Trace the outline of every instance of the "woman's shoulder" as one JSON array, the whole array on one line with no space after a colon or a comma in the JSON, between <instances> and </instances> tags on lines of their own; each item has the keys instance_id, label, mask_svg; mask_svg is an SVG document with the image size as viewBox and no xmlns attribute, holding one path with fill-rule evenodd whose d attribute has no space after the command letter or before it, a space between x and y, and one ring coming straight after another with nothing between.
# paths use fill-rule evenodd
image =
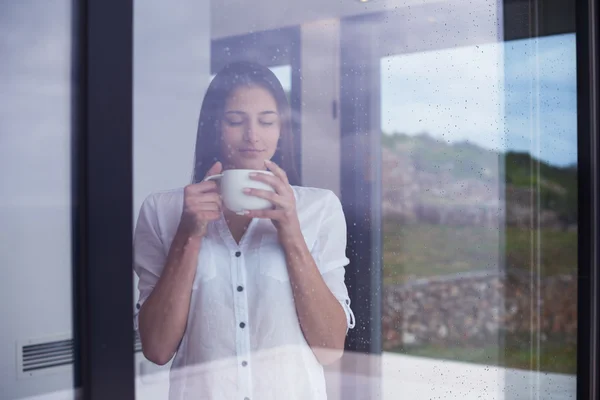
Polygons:
<instances>
[{"instance_id":1,"label":"woman's shoulder","mask_svg":"<svg viewBox=\"0 0 600 400\"><path fill-rule=\"evenodd\" d=\"M296 197L296 208L303 234L308 238L318 234L324 229L327 230L335 229L345 230L345 217L342 205L338 197L332 190L319 188L292 186Z\"/></svg>"},{"instance_id":2,"label":"woman's shoulder","mask_svg":"<svg viewBox=\"0 0 600 400\"><path fill-rule=\"evenodd\" d=\"M178 188L168 189L164 190L154 191L147 195L142 204L142 208L147 207L162 211L175 207L176 208L182 208L183 195L184 187L180 187Z\"/></svg>"},{"instance_id":3,"label":"woman's shoulder","mask_svg":"<svg viewBox=\"0 0 600 400\"><path fill-rule=\"evenodd\" d=\"M296 199L296 206L298 210L315 207L322 209L328 207L337 207L340 201L336 194L332 190L314 187L292 186Z\"/></svg>"}]
</instances>

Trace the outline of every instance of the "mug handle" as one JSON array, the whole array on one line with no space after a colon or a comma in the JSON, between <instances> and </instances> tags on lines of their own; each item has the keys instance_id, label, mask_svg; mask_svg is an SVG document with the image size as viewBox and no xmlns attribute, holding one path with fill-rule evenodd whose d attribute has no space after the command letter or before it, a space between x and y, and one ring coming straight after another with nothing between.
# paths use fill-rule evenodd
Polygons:
<instances>
[{"instance_id":1,"label":"mug handle","mask_svg":"<svg viewBox=\"0 0 600 400\"><path fill-rule=\"evenodd\" d=\"M223 174L216 174L218 175L213 175L205 178L203 181L208 181L220 179L223 177Z\"/></svg>"}]
</instances>

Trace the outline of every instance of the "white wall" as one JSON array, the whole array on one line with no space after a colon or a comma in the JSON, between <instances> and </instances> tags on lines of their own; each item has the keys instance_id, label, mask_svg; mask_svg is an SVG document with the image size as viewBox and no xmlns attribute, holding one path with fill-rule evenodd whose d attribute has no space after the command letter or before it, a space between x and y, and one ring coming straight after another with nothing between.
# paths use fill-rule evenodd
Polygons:
<instances>
[{"instance_id":1,"label":"white wall","mask_svg":"<svg viewBox=\"0 0 600 400\"><path fill-rule=\"evenodd\" d=\"M302 104L302 118L301 159L303 185L330 189L340 196L340 144L341 146L339 111L339 75L340 61L339 34L340 22L336 19L305 23L301 27L301 58L302 90L301 94ZM337 108L337 118L333 114L334 100Z\"/></svg>"},{"instance_id":2,"label":"white wall","mask_svg":"<svg viewBox=\"0 0 600 400\"><path fill-rule=\"evenodd\" d=\"M445 3L445 0L372 0L366 3L362 3L357 0L330 0L326 1L318 0L293 1L287 0L259 0L255 1L237 0L219 0L213 3L211 14L212 38L219 38L288 26L299 25L314 21L347 17L381 11L392 10L403 7L414 6L430 3ZM487 0L475 0L474 3L484 2Z\"/></svg>"},{"instance_id":3,"label":"white wall","mask_svg":"<svg viewBox=\"0 0 600 400\"><path fill-rule=\"evenodd\" d=\"M145 0L135 3L134 22L134 209L136 214L144 198L153 191L175 188L190 183L193 166L193 157L198 116L205 91L209 80L210 39L209 2L194 0L179 1L176 8L163 0Z\"/></svg>"},{"instance_id":4,"label":"white wall","mask_svg":"<svg viewBox=\"0 0 600 400\"><path fill-rule=\"evenodd\" d=\"M0 168L0 325L0 397L13 399L45 392L72 388L73 384L72 374L67 369L52 375L30 378L19 377L17 373L17 343L60 336L71 337L72 304L71 259L70 102L70 90L71 2L67 0L21 0L0 2Z\"/></svg>"}]
</instances>

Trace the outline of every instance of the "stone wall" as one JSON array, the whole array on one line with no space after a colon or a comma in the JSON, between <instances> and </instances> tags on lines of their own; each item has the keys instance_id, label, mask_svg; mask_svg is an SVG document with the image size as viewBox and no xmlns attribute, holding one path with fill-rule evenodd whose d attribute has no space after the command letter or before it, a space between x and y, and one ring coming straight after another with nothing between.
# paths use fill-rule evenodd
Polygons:
<instances>
[{"instance_id":1,"label":"stone wall","mask_svg":"<svg viewBox=\"0 0 600 400\"><path fill-rule=\"evenodd\" d=\"M576 341L577 317L577 281L575 275L560 275L532 280L529 274L518 271L500 272L474 272L412 281L406 284L385 286L383 296L383 320L384 350L402 346L416 346L424 344L453 345L496 342L501 334L524 334L539 330L542 340L557 335Z\"/></svg>"}]
</instances>

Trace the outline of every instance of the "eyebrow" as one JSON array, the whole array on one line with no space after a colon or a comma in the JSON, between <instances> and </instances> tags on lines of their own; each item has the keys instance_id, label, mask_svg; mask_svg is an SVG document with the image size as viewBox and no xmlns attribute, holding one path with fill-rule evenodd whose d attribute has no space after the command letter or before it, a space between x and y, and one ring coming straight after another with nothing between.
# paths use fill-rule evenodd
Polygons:
<instances>
[{"instance_id":1,"label":"eyebrow","mask_svg":"<svg viewBox=\"0 0 600 400\"><path fill-rule=\"evenodd\" d=\"M229 110L231 111L226 111L225 114L233 114L242 115L246 115L246 113L242 111L234 110ZM263 111L258 114L260 115L277 115L277 112L273 111Z\"/></svg>"}]
</instances>

